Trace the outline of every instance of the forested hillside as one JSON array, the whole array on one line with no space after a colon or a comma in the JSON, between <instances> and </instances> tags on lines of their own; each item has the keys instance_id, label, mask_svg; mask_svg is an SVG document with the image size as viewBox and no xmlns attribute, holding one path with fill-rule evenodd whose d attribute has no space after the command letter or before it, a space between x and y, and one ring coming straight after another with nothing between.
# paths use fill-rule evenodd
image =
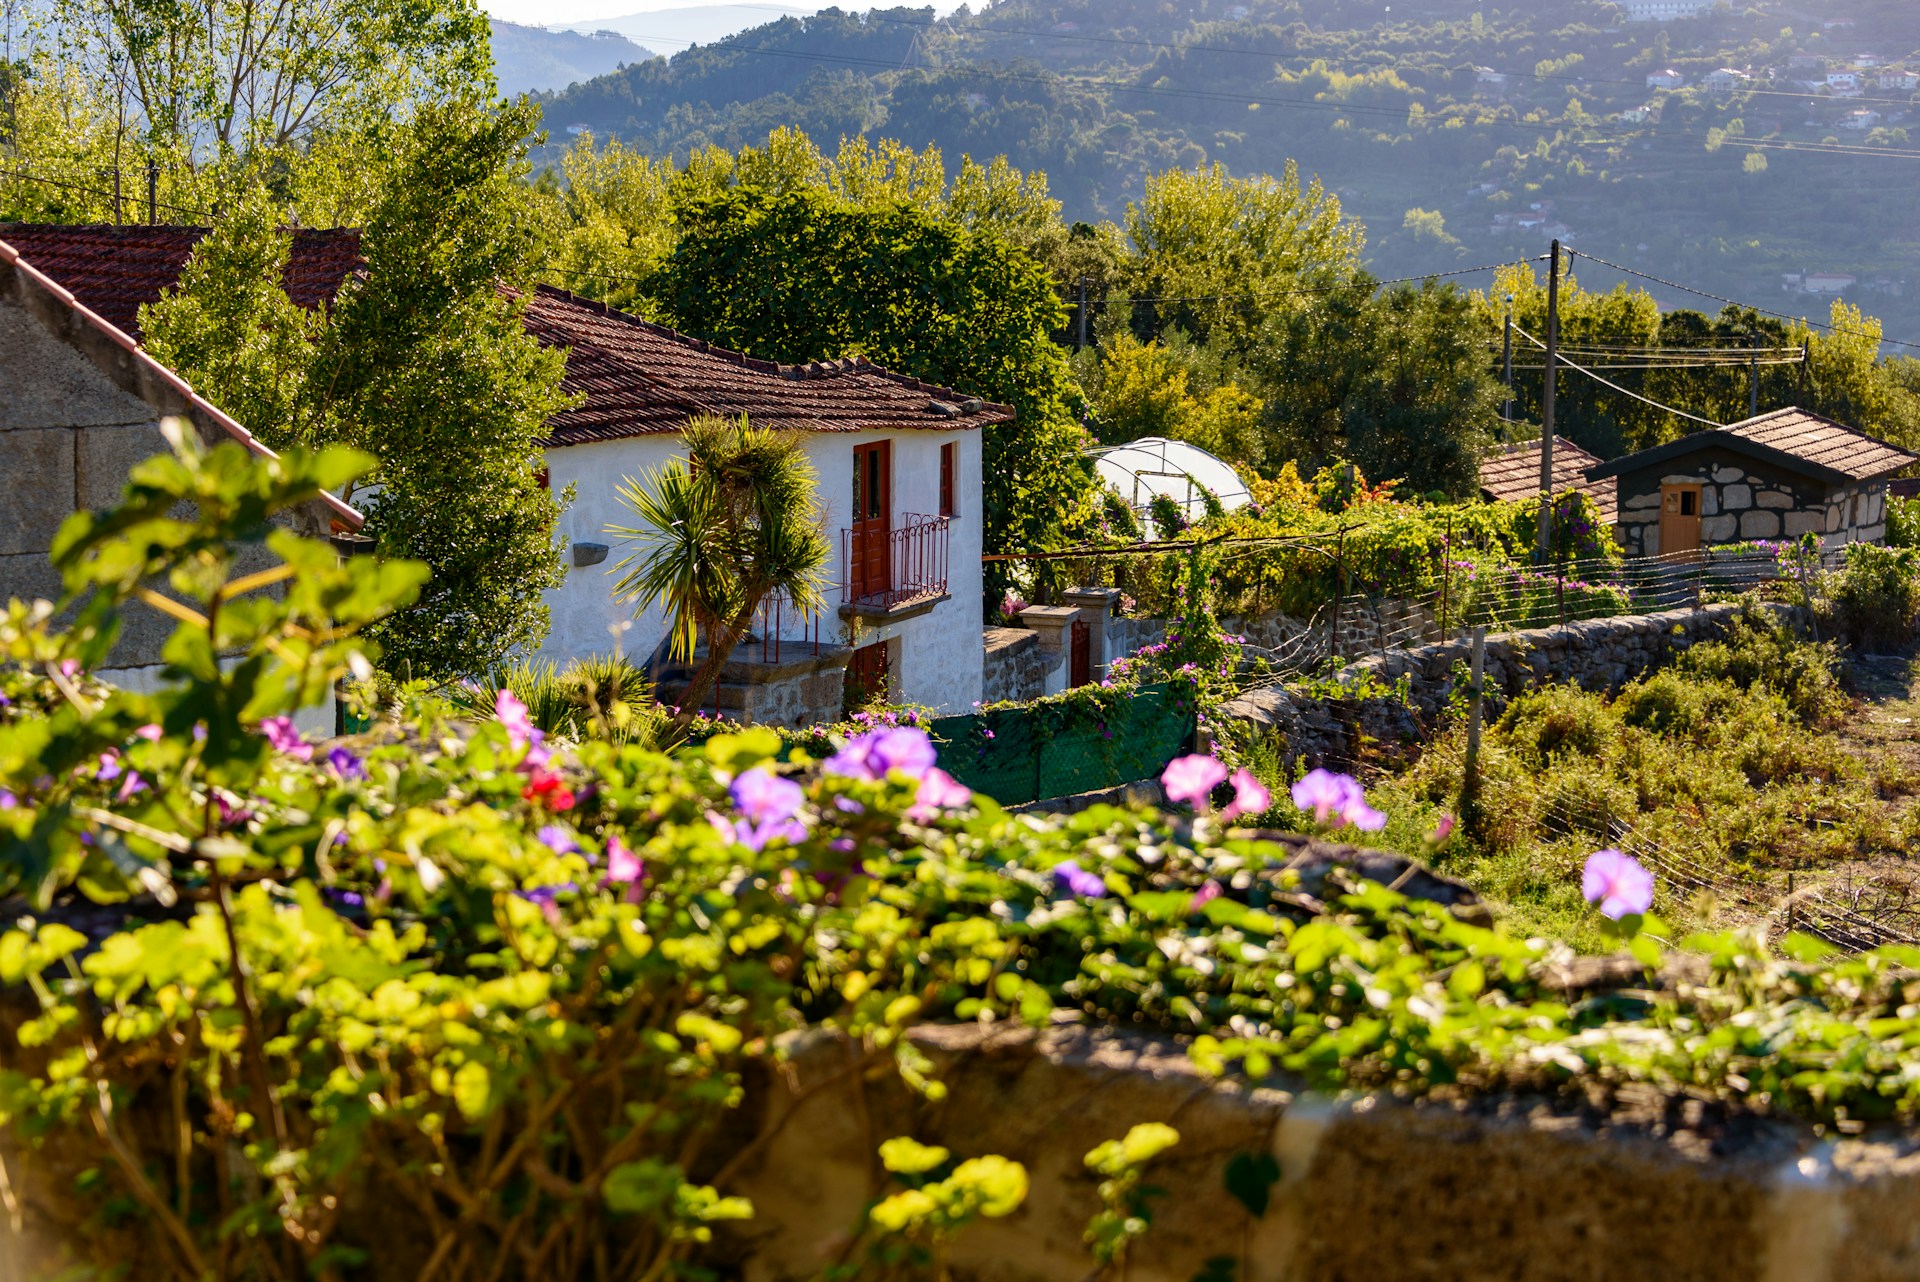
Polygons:
<instances>
[{"instance_id":1,"label":"forested hillside","mask_svg":"<svg viewBox=\"0 0 1920 1282\"><path fill-rule=\"evenodd\" d=\"M576 125L658 156L762 142L775 125L796 126L824 142L859 132L1044 171L1069 220L1118 218L1152 172L1220 160L1235 174L1280 173L1290 159L1321 181L1367 229L1366 263L1389 279L1539 253L1556 233L1579 250L1732 297L1819 317L1828 303L1785 279L1806 272L1855 277L1847 295L1886 320L1887 334L1920 340L1920 143L1911 138L1914 90L1901 73L1920 70L1920 7L1902 0L1847 0L1790 5L1768 0L1666 23L1622 21L1622 9L1598 0L1552 0L1496 7L1463 0L1418 0L1389 7L1350 0L1011 0L939 21L925 8L785 18L720 42L580 84L543 102L554 138ZM1722 67L1743 73L1721 90L1700 83ZM1686 87L1649 88L1648 75L1670 69ZM1698 297L1656 288L1663 305L1702 305ZM1589 266L1590 285L1619 280Z\"/></svg>"}]
</instances>

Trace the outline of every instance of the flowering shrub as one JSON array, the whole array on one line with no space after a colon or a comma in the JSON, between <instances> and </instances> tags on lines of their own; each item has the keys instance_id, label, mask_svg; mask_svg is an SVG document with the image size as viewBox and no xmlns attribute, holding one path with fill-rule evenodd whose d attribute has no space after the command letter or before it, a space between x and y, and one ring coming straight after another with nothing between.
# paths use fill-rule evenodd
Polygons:
<instances>
[{"instance_id":1,"label":"flowering shrub","mask_svg":"<svg viewBox=\"0 0 1920 1282\"><path fill-rule=\"evenodd\" d=\"M903 1030L917 1020L1082 1018L1182 1035L1205 1070L1298 1073L1309 1085L1420 1091L1441 1083L1678 1082L1759 1108L1863 1116L1920 1112L1920 1087L1903 1067L1916 1028L1905 980L1920 957L1892 951L1825 966L1795 942L1783 961L1733 937L1703 941L1712 976L1626 1003L1568 1006L1546 980L1557 950L1464 923L1447 910L1325 867L1307 894L1298 846L1226 825L1268 797L1201 757L1175 776L1197 812L1231 784L1232 808L1185 818L1099 807L1062 821L1016 818L940 775L924 732L881 726L781 762L769 731L718 734L679 756L595 738L562 753L509 691L478 726L424 701L388 732L322 745L287 720L361 662L355 630L419 584L415 568L346 561L264 523L354 469L335 454L258 462L225 447L143 465L120 513L72 518L59 553L70 587L95 593L71 632L52 630L49 609L11 604L0 637L10 664L0 759L0 870L37 905L0 937L0 978L38 1008L5 1048L0 1114L16 1150L57 1143L78 1156L103 1217L91 1264L138 1262L142 1277L183 1279L539 1279L698 1276L727 1226L753 1214L733 1185L770 1136L744 1142L729 1118L800 1030L843 1041L854 1081L888 1070L935 1098L944 1087ZM844 1278L935 1266L954 1231L1019 1204L1027 1173L997 1155L953 1156L890 1140L881 1158L898 1189L869 1208ZM87 680L125 600L171 587L170 683L148 696ZM1176 1137L1148 1127L1087 1156L1103 1187L1088 1241L1102 1270L1121 1262L1151 1193L1133 1174ZM1374 813L1352 783L1329 779L1296 800L1365 827ZM231 547L262 537L280 566L234 578ZM88 933L87 903L124 903L122 925Z\"/></svg>"}]
</instances>

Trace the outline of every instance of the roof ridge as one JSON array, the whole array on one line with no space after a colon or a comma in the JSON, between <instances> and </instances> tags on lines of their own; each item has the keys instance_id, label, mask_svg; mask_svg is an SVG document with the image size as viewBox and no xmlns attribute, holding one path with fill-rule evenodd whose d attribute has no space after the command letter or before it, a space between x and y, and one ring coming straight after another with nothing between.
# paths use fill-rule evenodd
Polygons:
<instances>
[{"instance_id":1,"label":"roof ridge","mask_svg":"<svg viewBox=\"0 0 1920 1282\"><path fill-rule=\"evenodd\" d=\"M184 398L190 411L198 410L249 450L268 458L278 458L277 453L260 441L247 429L195 391L182 376L155 358L127 334L85 306L67 289L38 270L12 245L0 238L0 260L38 288L50 294L103 336L130 355L136 365L143 367ZM322 489L320 496L322 502L357 530L363 526L365 516L337 496Z\"/></svg>"}]
</instances>

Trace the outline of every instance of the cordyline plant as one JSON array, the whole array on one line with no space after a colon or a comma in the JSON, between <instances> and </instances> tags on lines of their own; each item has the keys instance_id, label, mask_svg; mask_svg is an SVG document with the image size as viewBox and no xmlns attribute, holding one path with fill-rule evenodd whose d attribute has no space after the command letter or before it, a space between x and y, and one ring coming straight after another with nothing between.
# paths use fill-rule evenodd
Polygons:
<instances>
[{"instance_id":1,"label":"cordyline plant","mask_svg":"<svg viewBox=\"0 0 1920 1282\"><path fill-rule=\"evenodd\" d=\"M905 1030L922 1019L1093 1020L1183 1037L1206 1069L1409 1092L1490 1085L1644 1081L1711 1093L1741 1107L1853 1118L1915 1114L1920 1088L1902 1066L1917 1035L1910 950L1825 962L1795 938L1781 960L1736 937L1708 939L1700 982L1569 1007L1541 976L1564 952L1496 933L1304 857L1301 844L1230 827L1273 801L1258 781L1196 756L1169 768L1179 817L1101 807L1055 822L1012 816L946 777L923 730L885 726L777 764L770 731L721 735L678 757L597 739L563 755L509 693L477 725L424 705L374 736L316 745L287 718L356 664L354 629L406 599L417 568L346 561L270 522L362 463L339 453L267 461L182 446L179 455L142 464L118 512L72 518L57 552L80 621L56 632L49 607L9 606L0 726L0 877L35 905L0 936L0 980L37 1013L0 1042L0 1191L74 1182L97 1216L71 1246L83 1262L172 1279L626 1280L710 1276L732 1223L754 1213L738 1188L776 1130L751 1135L736 1113L803 1033L842 1042L845 1066L794 1087L802 1098L890 1070L930 1097L945 1088ZM893 1142L835 1280L938 1270L954 1232L1019 1205L1028 1177L1018 1162ZM1104 1184L1087 1236L1100 1274L1119 1268L1145 1218L1147 1190L1131 1172L1172 1137L1151 1129L1088 1157ZM84 676L105 655L119 606L138 596L180 619L158 694L113 691ZM1594 897L1650 970L1663 960L1639 926L1654 892L1617 856L1589 869ZM1377 819L1354 781L1327 776L1295 790L1303 824L1366 829ZM83 933L85 901L123 903L119 927ZM269 551L270 568L234 575L246 547ZM799 1098L777 1125L806 1124Z\"/></svg>"}]
</instances>

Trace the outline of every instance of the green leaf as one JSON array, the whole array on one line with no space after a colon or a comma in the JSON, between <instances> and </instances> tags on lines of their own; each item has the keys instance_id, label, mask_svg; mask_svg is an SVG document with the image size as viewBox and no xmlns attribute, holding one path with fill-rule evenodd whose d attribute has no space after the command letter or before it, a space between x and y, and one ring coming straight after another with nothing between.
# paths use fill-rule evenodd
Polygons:
<instances>
[{"instance_id":1,"label":"green leaf","mask_svg":"<svg viewBox=\"0 0 1920 1282\"><path fill-rule=\"evenodd\" d=\"M1278 1160L1271 1153L1237 1153L1230 1158L1225 1169L1224 1180L1227 1191L1246 1208L1254 1219L1263 1218L1270 1204L1272 1186L1282 1177Z\"/></svg>"}]
</instances>

